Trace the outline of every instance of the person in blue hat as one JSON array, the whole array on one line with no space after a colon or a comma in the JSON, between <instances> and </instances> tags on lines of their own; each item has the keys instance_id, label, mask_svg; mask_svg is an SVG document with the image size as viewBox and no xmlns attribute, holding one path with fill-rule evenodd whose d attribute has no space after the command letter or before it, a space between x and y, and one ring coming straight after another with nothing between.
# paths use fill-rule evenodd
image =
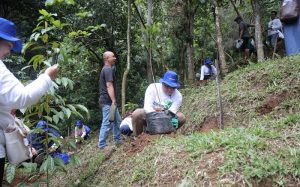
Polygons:
<instances>
[{"instance_id":1,"label":"person in blue hat","mask_svg":"<svg viewBox=\"0 0 300 187\"><path fill-rule=\"evenodd\" d=\"M215 66L214 66L211 58L206 58L204 61L203 65L201 67L200 72L197 73L196 76L200 80L206 80L211 79L217 75L217 71Z\"/></svg>"},{"instance_id":2,"label":"person in blue hat","mask_svg":"<svg viewBox=\"0 0 300 187\"><path fill-rule=\"evenodd\" d=\"M180 87L180 85L177 73L173 71L167 71L161 79L159 83L153 83L149 85L145 92L144 107L143 109L137 109L133 112L132 117L133 134L137 136L143 132L147 124L145 120L146 116L146 113L156 112L163 111L167 111L172 114L178 119L179 127L183 125L185 121L185 115L178 111L182 103L182 95L178 90Z\"/></svg>"},{"instance_id":3,"label":"person in blue hat","mask_svg":"<svg viewBox=\"0 0 300 187\"><path fill-rule=\"evenodd\" d=\"M36 152L40 152L40 150L46 150L46 146L44 142L45 142L46 137L45 133L48 132L48 137L51 138L49 137L63 138L56 130L52 128L47 126L46 122L42 120L39 120L37 124L35 128L35 129L39 129L38 132L36 132L29 134L29 138L28 139L32 146L36 151ZM59 145L56 145L54 141L52 140L50 140L47 146L49 150L49 152L53 152L57 150L59 147Z\"/></svg>"},{"instance_id":4,"label":"person in blue hat","mask_svg":"<svg viewBox=\"0 0 300 187\"><path fill-rule=\"evenodd\" d=\"M17 37L16 26L14 23L6 19L0 17L0 83L1 87L0 92L0 179L2 182L3 176L6 152L5 149L5 140L3 131L6 130L8 131L13 128L15 128L8 124L14 124L14 118L11 112L14 109L18 109L25 108L35 103L49 90L52 85L52 80L56 78L58 74L58 66L56 65L50 67L35 80L29 84L25 86L9 71L5 65L2 60L9 56L11 52L16 53L20 53L22 49L22 41Z\"/></svg>"},{"instance_id":5,"label":"person in blue hat","mask_svg":"<svg viewBox=\"0 0 300 187\"><path fill-rule=\"evenodd\" d=\"M61 150L60 145L53 141L53 137L63 139L63 137L54 129L48 126L46 122L42 120L40 120L35 127L36 131L28 135L28 139L30 144L31 144L33 151L33 159L35 163L40 164L41 164L45 156L46 150L48 148L49 155L53 157L61 157L65 164L67 163L65 159L65 154L61 153ZM46 132L48 132L48 136L49 140L47 147L45 143L46 137Z\"/></svg>"},{"instance_id":6,"label":"person in blue hat","mask_svg":"<svg viewBox=\"0 0 300 187\"><path fill-rule=\"evenodd\" d=\"M87 125L84 125L82 120L76 120L75 125L75 131L74 136L75 134L75 142L78 144L82 143L82 140L86 140L87 139L89 134L91 130L90 129ZM79 138L77 137L81 137L81 139Z\"/></svg>"}]
</instances>

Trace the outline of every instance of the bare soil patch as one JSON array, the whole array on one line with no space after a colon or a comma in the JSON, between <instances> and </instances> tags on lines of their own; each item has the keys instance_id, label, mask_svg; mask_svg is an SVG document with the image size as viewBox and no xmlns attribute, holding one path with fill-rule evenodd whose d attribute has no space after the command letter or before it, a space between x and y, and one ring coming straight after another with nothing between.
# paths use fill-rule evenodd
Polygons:
<instances>
[{"instance_id":1,"label":"bare soil patch","mask_svg":"<svg viewBox=\"0 0 300 187\"><path fill-rule=\"evenodd\" d=\"M283 92L283 93L276 95L271 96L265 99L264 103L261 107L260 106L257 110L260 115L264 115L269 113L273 111L274 108L280 105L280 103L284 101L288 96L287 92Z\"/></svg>"},{"instance_id":2,"label":"bare soil patch","mask_svg":"<svg viewBox=\"0 0 300 187\"><path fill-rule=\"evenodd\" d=\"M204 120L204 122L200 125L201 127L197 130L203 132L207 132L213 130L219 130L219 117L209 117ZM229 121L229 118L226 116L224 116L224 127L226 127Z\"/></svg>"},{"instance_id":3,"label":"bare soil patch","mask_svg":"<svg viewBox=\"0 0 300 187\"><path fill-rule=\"evenodd\" d=\"M154 136L144 133L142 133L142 134L135 138L134 141L129 144L126 145L125 144L123 149L126 154L131 156L137 153L142 151L143 150L145 146L149 145L151 141L152 141Z\"/></svg>"}]
</instances>

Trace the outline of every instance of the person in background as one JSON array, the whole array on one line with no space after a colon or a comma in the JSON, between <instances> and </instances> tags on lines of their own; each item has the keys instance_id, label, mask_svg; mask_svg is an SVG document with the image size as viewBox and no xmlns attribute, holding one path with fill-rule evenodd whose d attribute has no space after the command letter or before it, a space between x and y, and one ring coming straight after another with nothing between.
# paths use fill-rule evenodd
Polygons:
<instances>
[{"instance_id":1,"label":"person in background","mask_svg":"<svg viewBox=\"0 0 300 187\"><path fill-rule=\"evenodd\" d=\"M33 151L33 159L35 163L40 164L42 163L46 155L47 149L50 156L54 158L56 157L60 157L64 162L64 164L68 164L69 163L69 159L68 155L61 152L61 148L57 141L54 141L53 138L58 138L63 139L63 137L54 129L50 127L48 127L46 122L42 120L39 120L35 128L35 132L32 133L28 135L28 139L30 144L31 144ZM46 131L48 134L48 144L46 144Z\"/></svg>"},{"instance_id":2,"label":"person in background","mask_svg":"<svg viewBox=\"0 0 300 187\"><path fill-rule=\"evenodd\" d=\"M75 131L74 136L75 134L75 141L77 144L81 144L82 142L82 140L86 140L87 139L90 132L91 131L89 127L88 126L83 124L82 120L76 120L75 125ZM80 139L77 137L81 137L81 139Z\"/></svg>"},{"instance_id":3,"label":"person in background","mask_svg":"<svg viewBox=\"0 0 300 187\"><path fill-rule=\"evenodd\" d=\"M1 87L0 92L0 181L2 185L5 162L6 151L5 150L5 143L4 130L10 130L10 124L14 124L14 117L11 113L13 109L19 109L24 108L36 103L50 88L52 85L52 81L57 77L58 73L58 65L54 65L50 67L35 80L29 84L25 86L9 71L5 65L2 60L9 56L11 52L16 53L21 53L22 47L22 42L16 35L16 27L14 23L4 18L0 18L0 83Z\"/></svg>"},{"instance_id":4,"label":"person in background","mask_svg":"<svg viewBox=\"0 0 300 187\"><path fill-rule=\"evenodd\" d=\"M116 94L116 80L115 71L113 67L116 62L116 58L113 52L107 50L103 55L104 65L101 71L100 76L100 92L99 103L102 108L102 122L100 130L99 138L98 147L106 152L112 152L114 148L110 146L105 150L104 150L107 145L106 142L110 128L112 127L113 137L116 145L122 144L121 138L120 125L121 121L121 117L117 108ZM114 121L112 122L109 121L110 117L110 111L112 107L116 108L114 112Z\"/></svg>"},{"instance_id":5,"label":"person in background","mask_svg":"<svg viewBox=\"0 0 300 187\"><path fill-rule=\"evenodd\" d=\"M204 61L203 65L201 67L196 75L197 78L199 78L199 80L206 80L211 79L215 76L217 75L217 70L215 66L214 66L211 58L206 58Z\"/></svg>"},{"instance_id":6,"label":"person in background","mask_svg":"<svg viewBox=\"0 0 300 187\"><path fill-rule=\"evenodd\" d=\"M279 33L282 27L282 23L281 23L280 19L277 18L276 15L277 17L277 13L276 11L272 11L271 14L271 20L268 24L268 39L273 49L275 46L275 44L278 38Z\"/></svg>"},{"instance_id":7,"label":"person in background","mask_svg":"<svg viewBox=\"0 0 300 187\"><path fill-rule=\"evenodd\" d=\"M178 128L184 124L185 120L185 115L178 111L182 103L182 96L178 89L180 86L178 79L178 75L173 71L167 71L164 75L160 80L160 83L153 83L149 85L145 92L144 107L143 109L137 109L133 112L132 117L133 135L137 136L143 132L145 127L147 126L146 121L146 113L157 112L164 110L169 112L176 117L178 121Z\"/></svg>"},{"instance_id":8,"label":"person in background","mask_svg":"<svg viewBox=\"0 0 300 187\"><path fill-rule=\"evenodd\" d=\"M131 135L133 131L132 124L132 115L133 111L129 111L126 115L125 113L125 116L120 125L120 130L122 134L129 136Z\"/></svg>"},{"instance_id":9,"label":"person in background","mask_svg":"<svg viewBox=\"0 0 300 187\"><path fill-rule=\"evenodd\" d=\"M249 52L248 43L250 38L249 27L253 27L253 25L248 24L244 22L242 17L241 16L237 16L234 20L239 26L239 40L242 40L243 42L240 48L240 50L244 53L244 57L245 59L249 58Z\"/></svg>"}]
</instances>

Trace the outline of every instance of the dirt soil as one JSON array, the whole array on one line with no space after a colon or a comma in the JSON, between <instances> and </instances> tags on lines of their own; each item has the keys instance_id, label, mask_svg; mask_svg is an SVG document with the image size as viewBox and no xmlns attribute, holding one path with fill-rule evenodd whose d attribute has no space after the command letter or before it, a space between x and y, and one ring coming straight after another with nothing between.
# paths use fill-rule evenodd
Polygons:
<instances>
[{"instance_id":1,"label":"dirt soil","mask_svg":"<svg viewBox=\"0 0 300 187\"><path fill-rule=\"evenodd\" d=\"M203 132L207 132L211 130L219 130L219 117L209 117L207 118L206 118L204 122L201 124L201 128L197 130ZM226 127L229 121L229 118L225 116L224 117L224 127Z\"/></svg>"},{"instance_id":2,"label":"dirt soil","mask_svg":"<svg viewBox=\"0 0 300 187\"><path fill-rule=\"evenodd\" d=\"M6 180L3 180L3 187L11 187L20 185L22 183L26 185L35 183L36 182L42 180L40 179L46 176L44 174L30 175L23 174L17 171L15 175L14 179L10 185ZM6 176L4 176L4 179L6 179Z\"/></svg>"},{"instance_id":3,"label":"dirt soil","mask_svg":"<svg viewBox=\"0 0 300 187\"><path fill-rule=\"evenodd\" d=\"M137 153L142 151L143 150L145 146L149 145L154 138L156 136L152 136L148 134L144 133L142 133L131 142L131 143L124 145L124 147L123 149L126 154L130 156L131 156Z\"/></svg>"},{"instance_id":4,"label":"dirt soil","mask_svg":"<svg viewBox=\"0 0 300 187\"><path fill-rule=\"evenodd\" d=\"M260 115L264 115L269 113L273 111L274 108L280 105L280 103L284 101L288 96L287 92L283 92L283 93L266 98L263 105L257 109L257 110Z\"/></svg>"}]
</instances>

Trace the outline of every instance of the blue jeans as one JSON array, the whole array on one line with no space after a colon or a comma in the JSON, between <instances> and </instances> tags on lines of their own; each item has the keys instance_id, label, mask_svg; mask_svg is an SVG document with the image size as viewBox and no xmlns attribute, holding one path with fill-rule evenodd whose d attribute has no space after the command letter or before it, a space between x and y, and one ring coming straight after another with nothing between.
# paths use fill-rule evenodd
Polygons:
<instances>
[{"instance_id":1,"label":"blue jeans","mask_svg":"<svg viewBox=\"0 0 300 187\"><path fill-rule=\"evenodd\" d=\"M274 34L273 34L269 36L268 37L272 47L274 48L275 46L276 41L278 38L278 33Z\"/></svg>"},{"instance_id":2,"label":"blue jeans","mask_svg":"<svg viewBox=\"0 0 300 187\"><path fill-rule=\"evenodd\" d=\"M110 128L111 128L110 125L112 125L113 138L115 142L116 143L120 144L122 143L121 138L120 125L121 121L121 117L119 113L118 109L116 109L115 117L115 121L110 123L109 121L109 117L110 105L104 105L102 108L102 116L103 116L101 128L100 127L99 142L98 146L101 150L102 149L107 146L106 143L106 139L107 139Z\"/></svg>"}]
</instances>

